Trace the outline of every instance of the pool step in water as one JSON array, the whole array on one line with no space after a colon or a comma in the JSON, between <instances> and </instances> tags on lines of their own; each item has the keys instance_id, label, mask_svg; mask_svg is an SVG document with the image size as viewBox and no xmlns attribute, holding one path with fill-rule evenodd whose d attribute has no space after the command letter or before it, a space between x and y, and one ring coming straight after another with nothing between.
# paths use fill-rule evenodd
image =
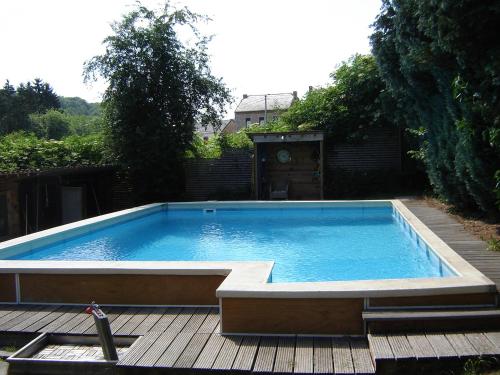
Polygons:
<instances>
[{"instance_id":1,"label":"pool step in water","mask_svg":"<svg viewBox=\"0 0 500 375\"><path fill-rule=\"evenodd\" d=\"M419 332L427 331L461 331L469 329L500 329L500 309L491 308L473 309L443 309L387 310L365 311L362 315L364 322L366 323L368 332L373 333Z\"/></svg>"}]
</instances>

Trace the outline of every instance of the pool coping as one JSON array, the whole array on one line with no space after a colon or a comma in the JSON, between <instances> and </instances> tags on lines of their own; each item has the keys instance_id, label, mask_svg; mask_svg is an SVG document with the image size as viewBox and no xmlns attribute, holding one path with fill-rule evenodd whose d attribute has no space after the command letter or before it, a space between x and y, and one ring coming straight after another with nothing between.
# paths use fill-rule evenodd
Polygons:
<instances>
[{"instance_id":1,"label":"pool coping","mask_svg":"<svg viewBox=\"0 0 500 375\"><path fill-rule=\"evenodd\" d=\"M361 201L223 201L155 203L96 217L50 229L0 243L0 252L8 251L13 254L33 248L36 240L36 246L45 245L96 229L167 209L198 208L248 208L265 206L269 208L300 207L378 207L391 205L442 260L449 267L459 275L440 278L425 278L312 282L268 283L275 262L237 261L207 262L203 261L52 261L30 260L0 260L0 273L87 274L218 275L227 276L215 293L218 298L340 298L418 296L451 294L488 293L496 291L495 284L453 250L413 214L401 200L365 200Z\"/></svg>"}]
</instances>

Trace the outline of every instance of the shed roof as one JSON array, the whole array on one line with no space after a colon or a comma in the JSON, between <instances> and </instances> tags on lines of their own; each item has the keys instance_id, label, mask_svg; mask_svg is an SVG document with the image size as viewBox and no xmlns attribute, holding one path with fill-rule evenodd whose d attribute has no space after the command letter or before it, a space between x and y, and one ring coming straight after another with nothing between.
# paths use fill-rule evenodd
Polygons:
<instances>
[{"instance_id":1,"label":"shed roof","mask_svg":"<svg viewBox=\"0 0 500 375\"><path fill-rule=\"evenodd\" d=\"M296 96L292 93L282 93L278 94L256 95L249 95L243 98L237 107L235 112L245 112L264 111L266 106L266 96L267 98L267 110L288 109L296 98Z\"/></svg>"},{"instance_id":2,"label":"shed roof","mask_svg":"<svg viewBox=\"0 0 500 375\"><path fill-rule=\"evenodd\" d=\"M298 131L294 132L278 132L258 133L254 133L248 134L254 143L278 143L297 142L301 142L322 141L324 138L324 133L321 131Z\"/></svg>"}]
</instances>

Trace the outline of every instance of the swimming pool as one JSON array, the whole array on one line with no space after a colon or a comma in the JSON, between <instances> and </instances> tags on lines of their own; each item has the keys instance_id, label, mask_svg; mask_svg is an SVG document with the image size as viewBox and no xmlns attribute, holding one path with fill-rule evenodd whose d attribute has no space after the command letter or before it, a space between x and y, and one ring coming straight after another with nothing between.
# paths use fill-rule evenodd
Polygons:
<instances>
[{"instance_id":1,"label":"swimming pool","mask_svg":"<svg viewBox=\"0 0 500 375\"><path fill-rule=\"evenodd\" d=\"M431 250L398 219L392 207L382 207L268 208L168 209L70 238L45 246L37 247L8 258L18 260L63 260L134 261L274 261L272 272L272 282L301 282L419 278L455 276L454 272Z\"/></svg>"},{"instance_id":2,"label":"swimming pool","mask_svg":"<svg viewBox=\"0 0 500 375\"><path fill-rule=\"evenodd\" d=\"M218 306L221 311L221 333L366 334L362 311L381 309L452 307L471 308L496 306L496 285L461 257L424 224L399 200L382 201L188 202L151 204L76 222L0 243L0 303L81 304L97 301L102 305L179 306Z\"/></svg>"}]
</instances>

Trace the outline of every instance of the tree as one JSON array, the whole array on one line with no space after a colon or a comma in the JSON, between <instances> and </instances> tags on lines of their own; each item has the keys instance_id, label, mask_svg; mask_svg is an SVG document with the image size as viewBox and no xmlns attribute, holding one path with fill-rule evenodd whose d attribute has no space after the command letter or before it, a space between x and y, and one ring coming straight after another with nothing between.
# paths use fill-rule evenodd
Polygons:
<instances>
[{"instance_id":1,"label":"tree","mask_svg":"<svg viewBox=\"0 0 500 375\"><path fill-rule=\"evenodd\" d=\"M399 112L414 129L423 129L422 150L428 176L435 191L442 197L462 209L476 209L495 214L495 175L500 177L498 172L500 164L500 108L497 103L500 92L500 46L494 31L500 20L500 6L493 0L478 2L473 0L445 1L436 2L432 0L385 0L383 8L374 25L375 31L371 38L374 53L383 79L397 100Z\"/></svg>"},{"instance_id":2,"label":"tree","mask_svg":"<svg viewBox=\"0 0 500 375\"><path fill-rule=\"evenodd\" d=\"M32 82L22 83L16 89L7 81L2 89L0 89L0 134L6 134L21 130L29 131L33 130L29 115L33 113L43 113L52 108L56 109L61 107L57 96L50 85L37 78Z\"/></svg>"},{"instance_id":3,"label":"tree","mask_svg":"<svg viewBox=\"0 0 500 375\"><path fill-rule=\"evenodd\" d=\"M114 34L105 39L106 53L94 57L86 63L84 68L86 81L99 75L105 78L109 85L105 92L103 104L110 142L119 162L129 170L137 192L141 201L171 198L179 194L183 187L183 158L192 141L195 121L206 124L218 124L230 94L222 82L211 74L207 49L209 38L200 36L196 28L196 23L204 18L186 9L174 10L167 3L161 12L154 12L141 5L112 25ZM196 41L192 46L182 42L177 33L178 28L190 29Z\"/></svg>"},{"instance_id":4,"label":"tree","mask_svg":"<svg viewBox=\"0 0 500 375\"><path fill-rule=\"evenodd\" d=\"M34 125L34 129L36 133L40 136L44 138L55 140L59 140L66 136L70 135L70 121L68 120L68 116L59 111L53 109L41 114L35 113L29 116Z\"/></svg>"},{"instance_id":5,"label":"tree","mask_svg":"<svg viewBox=\"0 0 500 375\"><path fill-rule=\"evenodd\" d=\"M99 116L101 112L100 103L90 103L83 99L79 97L58 97L61 104L61 109L63 109L65 113L72 115Z\"/></svg>"},{"instance_id":6,"label":"tree","mask_svg":"<svg viewBox=\"0 0 500 375\"><path fill-rule=\"evenodd\" d=\"M337 141L358 140L366 136L367 130L375 127L396 126L392 114L393 98L386 92L384 83L380 77L374 57L370 55L355 55L348 61L343 63L330 75L333 81L332 85L310 91L303 100L294 103L288 111L282 116L282 120L296 128L309 128L325 130Z\"/></svg>"}]
</instances>

